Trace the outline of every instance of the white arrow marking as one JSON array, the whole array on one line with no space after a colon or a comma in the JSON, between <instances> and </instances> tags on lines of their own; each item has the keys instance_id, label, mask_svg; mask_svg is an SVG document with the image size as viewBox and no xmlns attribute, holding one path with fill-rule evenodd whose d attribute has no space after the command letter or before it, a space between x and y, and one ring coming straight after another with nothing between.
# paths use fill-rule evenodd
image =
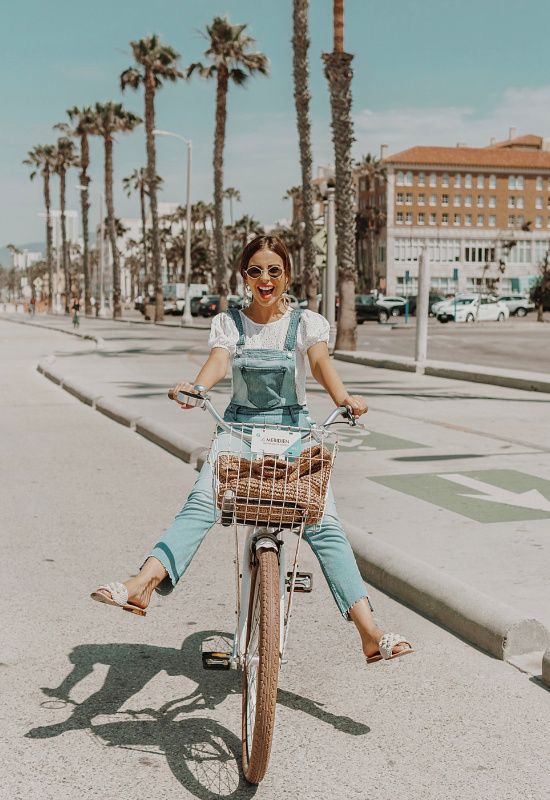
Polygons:
<instances>
[{"instance_id":1,"label":"white arrow marking","mask_svg":"<svg viewBox=\"0 0 550 800\"><path fill-rule=\"evenodd\" d=\"M440 474L439 477L464 486L484 493L482 495L460 494L462 496L484 501L492 502L550 512L550 501L537 490L533 489L521 493L517 493L503 489L481 481L459 474Z\"/></svg>"}]
</instances>

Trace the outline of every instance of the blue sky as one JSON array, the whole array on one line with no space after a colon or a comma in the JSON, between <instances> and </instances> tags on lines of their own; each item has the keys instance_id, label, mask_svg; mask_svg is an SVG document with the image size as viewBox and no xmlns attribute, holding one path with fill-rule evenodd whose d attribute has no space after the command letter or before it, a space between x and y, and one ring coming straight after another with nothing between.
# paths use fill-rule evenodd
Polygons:
<instances>
[{"instance_id":1,"label":"blue sky","mask_svg":"<svg viewBox=\"0 0 550 800\"><path fill-rule=\"evenodd\" d=\"M118 74L132 63L128 41L156 31L181 54L182 66L201 58L206 45L198 31L217 14L228 14L233 22L247 22L259 48L269 56L271 77L251 80L247 89L231 89L228 108L225 185L239 187L244 201L236 209L267 223L289 215L289 203L281 199L287 188L300 182L291 72L291 0L155 0L95 0L93 4L62 0L23 0L13 5L3 26L0 143L0 245L44 239L40 184L32 184L21 161L33 145L55 140L51 125L64 119L67 107L111 99L122 100L133 111L142 114L142 93L119 94ZM346 0L346 49L355 54L353 87L356 134L355 155L378 151L384 141L393 152L415 144L487 144L491 136L505 137L509 128L550 136L550 70L547 57L547 33L550 28L550 4L545 0L461 0L393 0L390 4L372 0ZM211 162L214 115L214 83L194 79L164 88L157 97L157 125L192 138L194 146L194 199L210 200L212 192ZM332 162L329 98L320 55L331 48L332 0L311 0L311 82L315 164ZM145 162L144 129L120 138L115 147L116 215L138 216L137 200L127 199L120 189L121 178ZM158 141L158 170L166 181L161 200L184 202L184 155L177 140ZM94 189L101 184L102 151L97 139L92 147ZM76 171L68 180L68 205L77 208Z\"/></svg>"}]
</instances>

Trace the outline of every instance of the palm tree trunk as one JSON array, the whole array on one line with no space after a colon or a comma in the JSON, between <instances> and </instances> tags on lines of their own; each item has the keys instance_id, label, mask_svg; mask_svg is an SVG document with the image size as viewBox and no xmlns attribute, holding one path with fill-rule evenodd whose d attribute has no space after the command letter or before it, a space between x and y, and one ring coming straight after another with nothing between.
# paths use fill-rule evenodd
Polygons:
<instances>
[{"instance_id":1,"label":"palm tree trunk","mask_svg":"<svg viewBox=\"0 0 550 800\"><path fill-rule=\"evenodd\" d=\"M343 15L343 0L334 0L335 52L322 55L325 63L325 74L329 83L331 103L333 140L335 151L335 190L338 279L340 302L335 349L356 350L356 329L355 294L357 275L354 257L354 225L351 147L353 140L353 129L351 115L351 83L352 75L351 62L354 56L337 49L342 47L343 24L340 11Z\"/></svg>"},{"instance_id":2,"label":"palm tree trunk","mask_svg":"<svg viewBox=\"0 0 550 800\"><path fill-rule=\"evenodd\" d=\"M153 132L155 127L155 111L154 107L155 89L155 77L152 72L148 70L145 77L144 87L145 101L145 121L147 164L147 176L149 191L151 218L152 248L152 261L155 291L155 322L162 321L164 317L164 307L159 232L156 175L156 146Z\"/></svg>"},{"instance_id":3,"label":"palm tree trunk","mask_svg":"<svg viewBox=\"0 0 550 800\"><path fill-rule=\"evenodd\" d=\"M304 267L301 281L306 290L309 309L318 311L317 295L319 277L315 262L315 248L313 239L315 234L312 180L311 126L309 116L309 101L310 103L308 52L309 47L308 26L308 16L309 0L293 0L293 60L294 94L296 110L302 180L302 212L304 223Z\"/></svg>"},{"instance_id":4,"label":"palm tree trunk","mask_svg":"<svg viewBox=\"0 0 550 800\"><path fill-rule=\"evenodd\" d=\"M116 242L116 229L113 196L113 141L111 137L107 136L104 140L105 144L105 196L107 215L107 225L109 238L111 247L112 269L113 319L121 317L120 288L120 270L119 255Z\"/></svg>"},{"instance_id":5,"label":"palm tree trunk","mask_svg":"<svg viewBox=\"0 0 550 800\"><path fill-rule=\"evenodd\" d=\"M53 274L52 251L52 244L53 236L51 214L50 181L50 174L48 169L43 173L44 181L43 189L44 197L44 201L46 213L46 257L48 276L48 310L51 314L53 310Z\"/></svg>"},{"instance_id":6,"label":"palm tree trunk","mask_svg":"<svg viewBox=\"0 0 550 800\"><path fill-rule=\"evenodd\" d=\"M65 294L64 309L66 314L70 314L70 280L68 266L68 261L65 212L66 178L66 173L64 169L59 171L60 188L60 205L61 227L62 251L62 267L64 276L65 290Z\"/></svg>"},{"instance_id":7,"label":"palm tree trunk","mask_svg":"<svg viewBox=\"0 0 550 800\"><path fill-rule=\"evenodd\" d=\"M82 226L83 236L83 265L84 287L84 310L86 315L92 315L89 257L89 208L90 208L88 187L90 180L87 174L89 163L89 145L87 133L81 136L81 159L80 163L81 167L80 179L81 189Z\"/></svg>"},{"instance_id":8,"label":"palm tree trunk","mask_svg":"<svg viewBox=\"0 0 550 800\"><path fill-rule=\"evenodd\" d=\"M140 203L141 213L142 229L143 251L143 267L145 275L147 275L148 269L147 251L146 230L146 210L145 191L145 187L142 182L140 186Z\"/></svg>"},{"instance_id":9,"label":"palm tree trunk","mask_svg":"<svg viewBox=\"0 0 550 800\"><path fill-rule=\"evenodd\" d=\"M215 135L213 163L214 175L214 242L215 250L217 290L220 295L220 310L227 310L227 288L224 241L223 202L223 156L227 110L226 107L228 87L228 73L226 67L219 67L217 76Z\"/></svg>"}]
</instances>

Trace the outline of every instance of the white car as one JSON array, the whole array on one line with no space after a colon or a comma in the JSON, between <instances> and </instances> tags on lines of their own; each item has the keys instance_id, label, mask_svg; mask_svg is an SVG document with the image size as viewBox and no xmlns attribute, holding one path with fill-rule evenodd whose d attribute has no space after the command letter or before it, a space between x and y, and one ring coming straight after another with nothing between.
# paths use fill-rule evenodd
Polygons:
<instances>
[{"instance_id":1,"label":"white car","mask_svg":"<svg viewBox=\"0 0 550 800\"><path fill-rule=\"evenodd\" d=\"M511 314L520 317L526 316L528 312L535 310L535 304L529 300L529 298L523 295L515 294L503 295L497 298L498 300L507 306Z\"/></svg>"},{"instance_id":2,"label":"white car","mask_svg":"<svg viewBox=\"0 0 550 800\"><path fill-rule=\"evenodd\" d=\"M509 318L510 314L508 307L493 296L478 296L458 297L450 301L439 309L436 316L439 321L445 323L449 321L464 322L489 321L497 321L502 322Z\"/></svg>"}]
</instances>

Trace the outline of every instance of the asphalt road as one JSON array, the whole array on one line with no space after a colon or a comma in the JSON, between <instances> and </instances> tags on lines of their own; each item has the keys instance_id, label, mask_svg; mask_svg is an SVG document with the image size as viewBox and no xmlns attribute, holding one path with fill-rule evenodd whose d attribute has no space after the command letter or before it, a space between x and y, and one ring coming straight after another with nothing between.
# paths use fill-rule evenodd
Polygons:
<instances>
[{"instance_id":1,"label":"asphalt road","mask_svg":"<svg viewBox=\"0 0 550 800\"><path fill-rule=\"evenodd\" d=\"M35 373L36 360L60 346L61 334L4 323L0 324L0 421L2 501L1 510L3 617L0 640L3 699L3 735L0 745L4 796L17 799L64 800L133 796L157 798L310 798L394 800L405 793L427 800L542 800L550 797L550 693L511 665L494 660L375 590L371 594L379 621L412 637L418 652L388 664L364 665L352 625L342 622L311 554L305 551L304 568L314 570L315 591L297 599L288 662L281 675L275 745L268 777L256 791L244 785L239 769L239 692L235 673L201 673L199 649L204 639L231 631L233 619L231 546L225 531L216 528L206 540L177 591L171 597L155 599L145 620L90 601L87 594L101 581L122 578L135 569L196 478L192 469L153 445L98 414ZM88 343L71 341L72 358L85 358Z\"/></svg>"}]
</instances>

